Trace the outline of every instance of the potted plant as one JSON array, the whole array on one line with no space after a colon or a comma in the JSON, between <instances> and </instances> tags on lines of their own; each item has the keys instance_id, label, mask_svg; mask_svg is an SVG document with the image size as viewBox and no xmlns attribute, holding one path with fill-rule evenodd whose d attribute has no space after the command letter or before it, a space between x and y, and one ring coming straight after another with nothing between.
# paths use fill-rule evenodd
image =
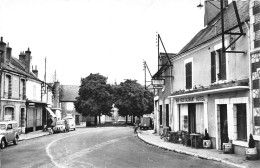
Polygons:
<instances>
[{"instance_id":1,"label":"potted plant","mask_svg":"<svg viewBox=\"0 0 260 168\"><path fill-rule=\"evenodd\" d=\"M211 147L211 141L209 135L207 131L207 129L205 129L205 134L203 138L203 148L205 148L210 149Z\"/></svg>"},{"instance_id":2,"label":"potted plant","mask_svg":"<svg viewBox=\"0 0 260 168\"><path fill-rule=\"evenodd\" d=\"M251 160L256 160L258 157L257 152L257 148L255 146L255 142L253 138L252 134L250 134L248 145L248 149L247 147L245 152L246 154L246 159Z\"/></svg>"},{"instance_id":3,"label":"potted plant","mask_svg":"<svg viewBox=\"0 0 260 168\"><path fill-rule=\"evenodd\" d=\"M233 152L233 147L232 140L229 140L228 136L225 141L223 143L223 150L224 154L232 154Z\"/></svg>"}]
</instances>

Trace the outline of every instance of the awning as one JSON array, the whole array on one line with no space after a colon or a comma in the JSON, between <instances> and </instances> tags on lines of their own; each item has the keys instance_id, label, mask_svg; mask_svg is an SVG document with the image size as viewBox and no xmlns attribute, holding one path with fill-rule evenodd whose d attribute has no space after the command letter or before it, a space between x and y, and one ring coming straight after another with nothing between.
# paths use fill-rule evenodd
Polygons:
<instances>
[{"instance_id":1,"label":"awning","mask_svg":"<svg viewBox=\"0 0 260 168\"><path fill-rule=\"evenodd\" d=\"M49 107L45 107L46 109L52 117L56 117L56 116L53 112Z\"/></svg>"}]
</instances>

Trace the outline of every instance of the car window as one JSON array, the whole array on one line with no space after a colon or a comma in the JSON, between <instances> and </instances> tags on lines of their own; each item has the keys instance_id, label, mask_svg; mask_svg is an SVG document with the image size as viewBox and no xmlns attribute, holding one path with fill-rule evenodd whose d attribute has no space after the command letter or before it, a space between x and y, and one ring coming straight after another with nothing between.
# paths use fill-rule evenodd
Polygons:
<instances>
[{"instance_id":1,"label":"car window","mask_svg":"<svg viewBox=\"0 0 260 168\"><path fill-rule=\"evenodd\" d=\"M0 124L0 130L6 130L6 125L4 124Z\"/></svg>"},{"instance_id":2,"label":"car window","mask_svg":"<svg viewBox=\"0 0 260 168\"><path fill-rule=\"evenodd\" d=\"M8 124L7 127L7 129L12 129L12 124Z\"/></svg>"}]
</instances>

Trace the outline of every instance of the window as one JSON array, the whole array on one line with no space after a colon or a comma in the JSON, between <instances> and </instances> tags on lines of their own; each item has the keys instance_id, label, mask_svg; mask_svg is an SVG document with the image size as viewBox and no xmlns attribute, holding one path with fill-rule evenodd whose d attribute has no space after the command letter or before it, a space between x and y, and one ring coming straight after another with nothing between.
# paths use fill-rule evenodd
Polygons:
<instances>
[{"instance_id":1,"label":"window","mask_svg":"<svg viewBox=\"0 0 260 168\"><path fill-rule=\"evenodd\" d=\"M24 100L25 98L26 100L26 95L25 97L26 93L26 89L25 80L23 79L21 79L20 88L20 99Z\"/></svg>"},{"instance_id":2,"label":"window","mask_svg":"<svg viewBox=\"0 0 260 168\"><path fill-rule=\"evenodd\" d=\"M4 120L14 120L14 108L12 107L6 107L5 110Z\"/></svg>"},{"instance_id":3,"label":"window","mask_svg":"<svg viewBox=\"0 0 260 168\"><path fill-rule=\"evenodd\" d=\"M224 53L222 53L222 49L221 49L211 52L211 82L213 83L217 81L218 80L226 80L226 54Z\"/></svg>"},{"instance_id":4,"label":"window","mask_svg":"<svg viewBox=\"0 0 260 168\"><path fill-rule=\"evenodd\" d=\"M247 141L247 125L246 118L247 120L246 113L246 104L239 104L235 105L237 106L237 138L238 140Z\"/></svg>"},{"instance_id":5,"label":"window","mask_svg":"<svg viewBox=\"0 0 260 168\"><path fill-rule=\"evenodd\" d=\"M166 104L166 125L168 128L169 124L169 104Z\"/></svg>"},{"instance_id":6,"label":"window","mask_svg":"<svg viewBox=\"0 0 260 168\"><path fill-rule=\"evenodd\" d=\"M9 98L10 99L12 95L12 85L11 76L10 75L6 75L5 84L5 89L4 96L5 98Z\"/></svg>"},{"instance_id":7,"label":"window","mask_svg":"<svg viewBox=\"0 0 260 168\"><path fill-rule=\"evenodd\" d=\"M160 105L159 113L159 117L160 125L162 125L162 105Z\"/></svg>"},{"instance_id":8,"label":"window","mask_svg":"<svg viewBox=\"0 0 260 168\"><path fill-rule=\"evenodd\" d=\"M192 62L190 62L188 63L185 64L186 80L186 89L191 89L192 87Z\"/></svg>"}]
</instances>

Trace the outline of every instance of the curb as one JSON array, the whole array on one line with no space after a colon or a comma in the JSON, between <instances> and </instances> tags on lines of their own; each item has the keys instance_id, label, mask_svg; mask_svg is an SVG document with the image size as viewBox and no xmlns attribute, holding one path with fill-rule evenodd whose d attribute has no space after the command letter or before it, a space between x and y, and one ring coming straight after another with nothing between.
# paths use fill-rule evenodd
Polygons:
<instances>
[{"instance_id":1,"label":"curb","mask_svg":"<svg viewBox=\"0 0 260 168\"><path fill-rule=\"evenodd\" d=\"M160 148L166 150L178 153L187 155L196 157L202 159L211 160L219 162L233 166L241 168L248 168L245 166L239 165L228 161L213 157L211 157L203 155L197 154L190 152L185 151L176 149L170 149L165 147L159 146L153 143L146 141L139 136L140 133L138 133L137 136L139 139L148 144L152 146Z\"/></svg>"}]
</instances>

